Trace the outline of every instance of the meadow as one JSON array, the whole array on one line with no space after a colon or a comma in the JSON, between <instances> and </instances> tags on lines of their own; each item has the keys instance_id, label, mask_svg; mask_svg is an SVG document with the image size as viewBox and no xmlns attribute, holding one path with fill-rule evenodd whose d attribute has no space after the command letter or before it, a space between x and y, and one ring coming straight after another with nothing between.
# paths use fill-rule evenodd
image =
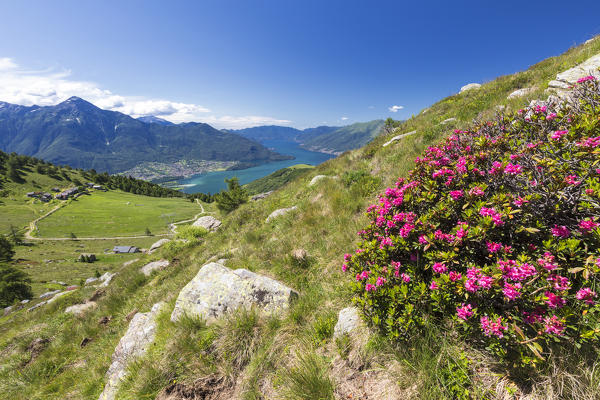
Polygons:
<instances>
[{"instance_id":1,"label":"meadow","mask_svg":"<svg viewBox=\"0 0 600 400\"><path fill-rule=\"evenodd\" d=\"M162 198L142 196L114 190L106 192L96 191L89 195L83 195L76 199L70 200L68 205L39 222L36 236L42 238L65 238L70 237L72 232L76 237L106 237L146 235L146 229L155 235L168 233L170 223L192 218L203 210L197 204L180 198Z\"/></svg>"}]
</instances>

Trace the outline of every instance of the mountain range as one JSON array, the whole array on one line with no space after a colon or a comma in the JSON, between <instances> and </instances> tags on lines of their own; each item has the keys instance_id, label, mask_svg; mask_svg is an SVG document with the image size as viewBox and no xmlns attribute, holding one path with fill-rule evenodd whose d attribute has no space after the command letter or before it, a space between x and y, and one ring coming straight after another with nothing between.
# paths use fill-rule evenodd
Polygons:
<instances>
[{"instance_id":1,"label":"mountain range","mask_svg":"<svg viewBox=\"0 0 600 400\"><path fill-rule=\"evenodd\" d=\"M78 97L73 97L54 106L24 106L0 102L0 149L7 152L14 152L77 168L93 169L113 173L128 170L144 162L173 163L182 160L236 161L244 165L253 165L292 158L274 152L252 140L233 133L218 130L205 123L186 123L176 125L156 117L146 117L139 120L118 112L103 110Z\"/></svg>"}]
</instances>

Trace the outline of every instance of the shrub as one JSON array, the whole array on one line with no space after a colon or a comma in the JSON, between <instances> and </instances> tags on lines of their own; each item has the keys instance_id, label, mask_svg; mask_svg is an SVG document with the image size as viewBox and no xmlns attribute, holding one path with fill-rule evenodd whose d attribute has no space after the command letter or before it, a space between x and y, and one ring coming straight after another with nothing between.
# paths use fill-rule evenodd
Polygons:
<instances>
[{"instance_id":1,"label":"shrub","mask_svg":"<svg viewBox=\"0 0 600 400\"><path fill-rule=\"evenodd\" d=\"M534 364L548 355L554 343L579 345L600 339L600 308L597 304L600 272L600 233L598 218L600 207L600 84L589 76L580 82L570 94L570 100L559 105L556 100L532 106L511 116L499 116L493 121L477 124L468 131L456 131L437 147L429 147L405 181L401 179L366 210L371 224L359 233L362 243L353 255L346 254L343 269L352 275L355 298L371 323L393 338L406 338L423 328L428 320L442 324L453 323L470 336L483 342L498 355L517 359L526 364Z\"/></svg>"},{"instance_id":2,"label":"shrub","mask_svg":"<svg viewBox=\"0 0 600 400\"><path fill-rule=\"evenodd\" d=\"M17 301L25 299L30 299L33 295L30 284L31 281L28 275L24 272L12 266L5 265L5 266L0 265L0 307L5 307L10 305Z\"/></svg>"},{"instance_id":3,"label":"shrub","mask_svg":"<svg viewBox=\"0 0 600 400\"><path fill-rule=\"evenodd\" d=\"M230 179L224 179L228 186L228 191L221 191L219 194L215 195L217 206L222 212L228 213L234 210L244 203L248 202L248 195L245 189L240 186L239 181L237 177L234 177Z\"/></svg>"},{"instance_id":4,"label":"shrub","mask_svg":"<svg viewBox=\"0 0 600 400\"><path fill-rule=\"evenodd\" d=\"M176 232L175 239L182 239L192 241L199 239L207 235L208 231L202 227L196 227L191 225L182 226L178 227Z\"/></svg>"}]
</instances>

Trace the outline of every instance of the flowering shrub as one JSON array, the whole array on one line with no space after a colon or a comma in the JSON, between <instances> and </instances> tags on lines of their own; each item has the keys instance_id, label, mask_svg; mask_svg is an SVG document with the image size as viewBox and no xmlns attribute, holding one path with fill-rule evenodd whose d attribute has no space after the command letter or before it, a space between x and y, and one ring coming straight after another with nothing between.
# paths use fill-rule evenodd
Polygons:
<instances>
[{"instance_id":1,"label":"flowering shrub","mask_svg":"<svg viewBox=\"0 0 600 400\"><path fill-rule=\"evenodd\" d=\"M494 121L477 124L472 130L457 131L438 146L428 148L406 180L401 178L367 209L371 224L359 233L362 242L353 255L345 254L342 269L351 275L356 304L361 306L368 320L392 337L406 337L422 328L428 319L442 323L453 322L471 336L485 341L490 349L503 356L518 356L523 363L534 363L544 358L553 342L577 345L600 338L600 284L600 83L592 77L583 80L573 89L567 102L534 105L511 116L500 116Z\"/></svg>"}]
</instances>

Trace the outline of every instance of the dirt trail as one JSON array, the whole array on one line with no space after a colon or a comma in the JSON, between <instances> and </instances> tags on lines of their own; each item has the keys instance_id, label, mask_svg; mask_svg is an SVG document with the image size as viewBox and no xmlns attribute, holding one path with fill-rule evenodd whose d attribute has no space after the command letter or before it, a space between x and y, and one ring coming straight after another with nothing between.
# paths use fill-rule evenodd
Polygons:
<instances>
[{"instance_id":1,"label":"dirt trail","mask_svg":"<svg viewBox=\"0 0 600 400\"><path fill-rule=\"evenodd\" d=\"M27 240L48 241L86 240L95 240L132 239L156 237L160 237L171 236L175 233L176 225L192 222L199 218L203 214L211 214L206 212L203 206L197 198L196 202L200 207L202 211L191 219L184 220L169 224L170 233L151 235L120 236L108 237L88 237L66 238L40 238L32 236L31 233L37 229L37 222L49 216L66 205L66 203L62 203L51 210L47 213L30 222L29 227L24 236Z\"/></svg>"}]
</instances>

